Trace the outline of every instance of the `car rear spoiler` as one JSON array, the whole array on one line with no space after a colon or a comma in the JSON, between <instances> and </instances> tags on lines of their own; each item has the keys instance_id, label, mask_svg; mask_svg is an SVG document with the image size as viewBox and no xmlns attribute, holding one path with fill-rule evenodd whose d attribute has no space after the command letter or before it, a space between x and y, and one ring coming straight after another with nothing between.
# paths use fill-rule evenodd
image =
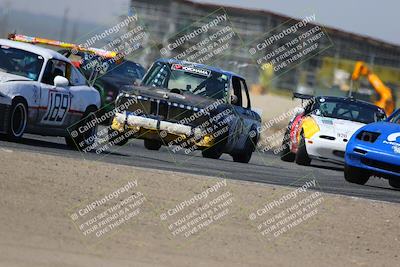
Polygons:
<instances>
[{"instance_id":1,"label":"car rear spoiler","mask_svg":"<svg viewBox=\"0 0 400 267\"><path fill-rule=\"evenodd\" d=\"M23 35L12 33L7 35L9 40L23 42L33 44L40 44L47 45L64 48L66 49L84 52L93 54L101 57L110 59L111 58L120 57L118 53L114 51L109 51L101 49L89 47L85 47L81 45L71 44L73 43L68 43L60 41L47 39L38 37L34 37Z\"/></svg>"}]
</instances>

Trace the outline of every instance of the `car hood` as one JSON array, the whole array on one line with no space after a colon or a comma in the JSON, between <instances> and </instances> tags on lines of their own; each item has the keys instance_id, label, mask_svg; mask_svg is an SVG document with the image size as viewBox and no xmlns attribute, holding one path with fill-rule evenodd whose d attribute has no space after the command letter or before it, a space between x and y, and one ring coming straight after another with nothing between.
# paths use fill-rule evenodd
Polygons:
<instances>
[{"instance_id":1,"label":"car hood","mask_svg":"<svg viewBox=\"0 0 400 267\"><path fill-rule=\"evenodd\" d=\"M175 93L170 92L170 90L162 88L152 87L137 86L133 87L132 85L128 87L124 87L122 91L130 95L134 95L138 96L147 97L153 99L157 99L166 101L171 103L175 103L185 105L189 105L200 108L204 108L216 102L217 100L206 97L192 94L187 92Z\"/></svg>"},{"instance_id":2,"label":"car hood","mask_svg":"<svg viewBox=\"0 0 400 267\"><path fill-rule=\"evenodd\" d=\"M317 123L320 129L321 133L327 135L342 139L350 139L351 136L359 129L365 125L363 123L346 120L331 118L312 115L312 116Z\"/></svg>"},{"instance_id":3,"label":"car hood","mask_svg":"<svg viewBox=\"0 0 400 267\"><path fill-rule=\"evenodd\" d=\"M393 153L393 150L396 154L400 154L400 124L398 124L387 122L379 122L375 123L369 124L359 130L369 131L372 132L380 133L380 134L376 141L372 144L378 149L389 152Z\"/></svg>"},{"instance_id":4,"label":"car hood","mask_svg":"<svg viewBox=\"0 0 400 267\"><path fill-rule=\"evenodd\" d=\"M28 78L21 76L8 73L4 72L0 72L0 83L10 82L11 81L33 81Z\"/></svg>"}]
</instances>

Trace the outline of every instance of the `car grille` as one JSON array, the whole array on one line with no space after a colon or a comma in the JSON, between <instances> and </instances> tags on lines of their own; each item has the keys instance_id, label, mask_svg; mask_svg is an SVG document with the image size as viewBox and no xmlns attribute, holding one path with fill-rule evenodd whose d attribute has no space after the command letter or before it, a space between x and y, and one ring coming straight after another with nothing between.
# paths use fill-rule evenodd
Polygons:
<instances>
[{"instance_id":1,"label":"car grille","mask_svg":"<svg viewBox=\"0 0 400 267\"><path fill-rule=\"evenodd\" d=\"M195 112L192 108L188 108L182 104L172 103L162 99L156 100L158 99L141 98L134 103L129 105L127 111L136 113L138 115L143 115L153 117L158 117L158 119L173 122L177 122L182 121L182 124L194 125L199 124L202 118L198 118L190 120L190 118Z\"/></svg>"},{"instance_id":2,"label":"car grille","mask_svg":"<svg viewBox=\"0 0 400 267\"><path fill-rule=\"evenodd\" d=\"M380 161L367 158L362 158L361 161L363 164L376 168L393 172L398 173L400 173L400 167L399 165L395 165L393 164Z\"/></svg>"},{"instance_id":3,"label":"car grille","mask_svg":"<svg viewBox=\"0 0 400 267\"><path fill-rule=\"evenodd\" d=\"M158 105L159 105L158 115L162 118L160 119L168 119L168 114L169 110L168 103L163 101L160 101Z\"/></svg>"},{"instance_id":4,"label":"car grille","mask_svg":"<svg viewBox=\"0 0 400 267\"><path fill-rule=\"evenodd\" d=\"M171 105L169 107L168 119L172 121L179 121L187 119L191 117L194 113L192 110L188 110L183 108L175 107Z\"/></svg>"}]
</instances>

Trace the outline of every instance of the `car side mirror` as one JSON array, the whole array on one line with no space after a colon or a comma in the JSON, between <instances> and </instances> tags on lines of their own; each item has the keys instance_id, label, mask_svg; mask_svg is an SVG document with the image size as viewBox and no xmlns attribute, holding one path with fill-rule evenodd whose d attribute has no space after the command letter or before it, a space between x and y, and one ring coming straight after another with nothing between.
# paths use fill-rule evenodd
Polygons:
<instances>
[{"instance_id":1,"label":"car side mirror","mask_svg":"<svg viewBox=\"0 0 400 267\"><path fill-rule=\"evenodd\" d=\"M56 76L54 79L54 85L57 87L67 87L69 84L69 80L62 76Z\"/></svg>"},{"instance_id":2,"label":"car side mirror","mask_svg":"<svg viewBox=\"0 0 400 267\"><path fill-rule=\"evenodd\" d=\"M238 97L235 95L231 95L231 104L236 105L238 104Z\"/></svg>"}]
</instances>

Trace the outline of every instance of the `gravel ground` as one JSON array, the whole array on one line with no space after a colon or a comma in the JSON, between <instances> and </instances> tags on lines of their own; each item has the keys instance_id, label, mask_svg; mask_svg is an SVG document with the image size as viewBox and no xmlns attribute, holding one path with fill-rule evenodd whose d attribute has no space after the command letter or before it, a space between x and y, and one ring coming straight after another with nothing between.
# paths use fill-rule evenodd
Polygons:
<instances>
[{"instance_id":1,"label":"gravel ground","mask_svg":"<svg viewBox=\"0 0 400 267\"><path fill-rule=\"evenodd\" d=\"M298 192L298 196L271 210L253 221L248 218L250 214L260 212L266 204L291 195L294 189L232 180L228 177L216 178L132 167L10 150L0 149L0 172L0 266L244 266L398 266L400 254L400 205L327 194L316 191ZM120 192L119 196L106 203L104 210L128 196L140 197L144 199L137 214L101 237L83 235L79 228L81 224L69 217L94 201L113 192ZM174 235L170 228L175 229L180 215L170 215L169 212L185 202L186 206L179 212L184 215L223 195L228 197L218 203L221 216L213 215L213 222L187 237L181 234ZM293 214L305 208L300 201L317 195L319 202L312 206L313 216L306 217L302 214L303 221L284 228L288 231L263 236L258 229L260 220L275 216L298 204L289 214ZM208 197L191 204L187 202L207 191ZM130 183L132 188L123 193L117 190ZM164 221L159 217L166 213L168 218ZM98 210L90 211L100 215L100 204Z\"/></svg>"}]
</instances>

